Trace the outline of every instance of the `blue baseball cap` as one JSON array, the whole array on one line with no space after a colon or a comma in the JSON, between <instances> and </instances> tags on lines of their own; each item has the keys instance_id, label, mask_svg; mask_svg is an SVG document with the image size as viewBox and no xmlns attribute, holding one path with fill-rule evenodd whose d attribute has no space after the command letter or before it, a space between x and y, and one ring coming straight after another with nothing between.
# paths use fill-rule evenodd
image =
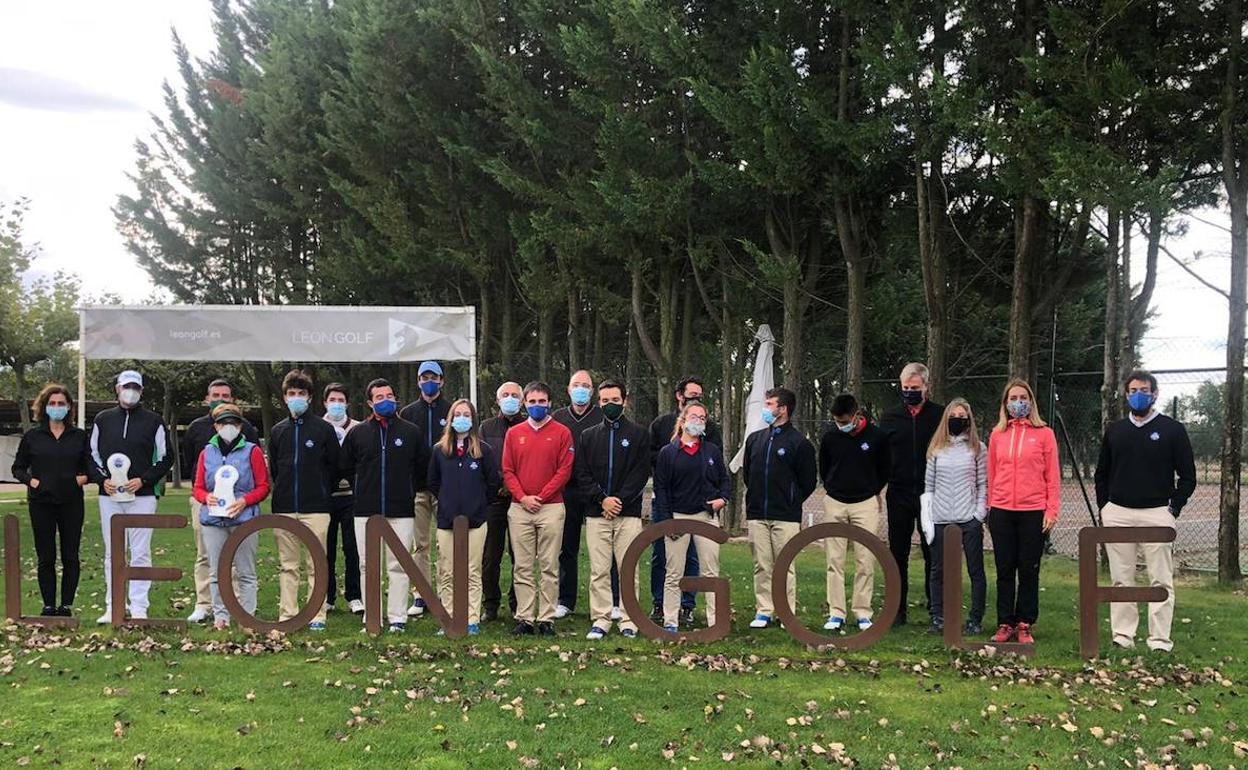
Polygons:
<instances>
[{"instance_id":1,"label":"blue baseball cap","mask_svg":"<svg viewBox=\"0 0 1248 770\"><path fill-rule=\"evenodd\" d=\"M425 361L420 364L418 371L418 377L427 372L429 372L441 377L443 376L443 370L439 363L435 361Z\"/></svg>"}]
</instances>

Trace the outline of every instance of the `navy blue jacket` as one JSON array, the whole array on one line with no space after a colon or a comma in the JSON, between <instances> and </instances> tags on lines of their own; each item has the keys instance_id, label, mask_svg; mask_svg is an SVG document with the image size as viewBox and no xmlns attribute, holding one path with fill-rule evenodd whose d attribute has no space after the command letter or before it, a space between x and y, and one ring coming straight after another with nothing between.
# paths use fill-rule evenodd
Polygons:
<instances>
[{"instance_id":1,"label":"navy blue jacket","mask_svg":"<svg viewBox=\"0 0 1248 770\"><path fill-rule=\"evenodd\" d=\"M428 489L437 499L437 528L442 529L451 529L456 516L468 516L471 529L485 524L488 505L497 498L501 477L493 448L487 442L481 442L482 457L474 458L467 454L446 456L438 445L432 449L428 472Z\"/></svg>"},{"instance_id":2,"label":"navy blue jacket","mask_svg":"<svg viewBox=\"0 0 1248 770\"><path fill-rule=\"evenodd\" d=\"M677 441L670 442L659 451L656 462L654 480L654 521L659 522L671 519L674 513L690 514L710 511L707 502L719 498L730 502L732 498L732 482L724 461L722 450L717 444L703 440L694 455L687 454Z\"/></svg>"},{"instance_id":3,"label":"navy blue jacket","mask_svg":"<svg viewBox=\"0 0 1248 770\"><path fill-rule=\"evenodd\" d=\"M819 483L815 447L788 422L781 426L760 429L750 434L746 441L743 474L746 486L747 520L765 520L791 522L801 522L802 505Z\"/></svg>"},{"instance_id":4,"label":"navy blue jacket","mask_svg":"<svg viewBox=\"0 0 1248 770\"><path fill-rule=\"evenodd\" d=\"M334 428L322 418L306 414L298 418L286 418L272 427L267 444L267 451L272 486L271 507L272 513L294 513L309 514L330 512L330 493L337 488L340 447Z\"/></svg>"}]
</instances>

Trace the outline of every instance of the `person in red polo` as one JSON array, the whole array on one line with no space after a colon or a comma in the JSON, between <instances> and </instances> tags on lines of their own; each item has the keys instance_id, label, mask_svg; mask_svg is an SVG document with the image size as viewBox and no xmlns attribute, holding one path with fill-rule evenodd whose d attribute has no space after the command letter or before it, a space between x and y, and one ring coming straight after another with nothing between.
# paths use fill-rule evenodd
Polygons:
<instances>
[{"instance_id":1,"label":"person in red polo","mask_svg":"<svg viewBox=\"0 0 1248 770\"><path fill-rule=\"evenodd\" d=\"M569 429L550 418L550 387L542 382L531 382L524 389L523 400L529 418L507 431L503 449L503 481L513 499L508 512L509 534L513 549L514 586L517 600L515 635L530 635L536 632L544 636L554 636L554 618L558 595L558 564L565 514L563 491L571 476L574 457L573 438ZM540 576L540 586L535 579L534 562ZM540 609L536 600L540 590Z\"/></svg>"}]
</instances>

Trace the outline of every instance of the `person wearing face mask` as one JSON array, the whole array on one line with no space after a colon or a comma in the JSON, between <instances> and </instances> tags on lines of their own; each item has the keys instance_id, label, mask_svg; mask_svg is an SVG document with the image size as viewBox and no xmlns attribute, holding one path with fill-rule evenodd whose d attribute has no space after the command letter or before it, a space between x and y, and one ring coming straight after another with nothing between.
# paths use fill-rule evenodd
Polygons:
<instances>
[{"instance_id":1,"label":"person wearing face mask","mask_svg":"<svg viewBox=\"0 0 1248 770\"><path fill-rule=\"evenodd\" d=\"M1055 434L1041 417L1033 391L1028 383L1019 378L1008 382L1002 394L998 421L990 436L988 451L988 523L993 542L996 576L998 627L991 640L999 643L1013 641L1034 643L1033 629L1039 610L1039 576L1045 536L1056 524L1060 509L1060 465Z\"/></svg>"},{"instance_id":2,"label":"person wearing face mask","mask_svg":"<svg viewBox=\"0 0 1248 770\"><path fill-rule=\"evenodd\" d=\"M602 417L601 423L586 429L576 447L573 473L574 485L587 505L586 536L590 562L590 614L591 626L586 638L592 641L601 640L609 631L613 621L612 612L619 600L611 592L612 566L622 560L626 550L641 531L642 498L650 473L648 430L624 416L628 395L623 384L607 379L598 387L598 403ZM623 610L619 618L619 629L624 637L634 637L637 631L636 625ZM636 583L627 590L636 592Z\"/></svg>"},{"instance_id":3,"label":"person wearing face mask","mask_svg":"<svg viewBox=\"0 0 1248 770\"><path fill-rule=\"evenodd\" d=\"M326 537L328 564L330 575L327 603L330 609L334 608L338 587L336 566L338 545L340 537L344 566L343 595L352 614L362 615L365 611L359 579L358 554L352 519L353 497L350 479L340 477L330 494L330 522ZM340 382L333 382L325 387L323 394L325 413L324 419L332 428L340 447L349 431L359 423L348 415L349 397L347 387Z\"/></svg>"},{"instance_id":4,"label":"person wearing face mask","mask_svg":"<svg viewBox=\"0 0 1248 770\"><path fill-rule=\"evenodd\" d=\"M72 424L74 401L67 388L58 384L49 384L40 391L33 405L33 414L36 425L22 436L11 468L12 476L27 487L27 500L38 563L38 583L43 603L42 616L70 616L80 576L79 551L84 520L83 486L89 481L90 465L87 433ZM57 600L56 562L58 535L62 568L60 601Z\"/></svg>"},{"instance_id":5,"label":"person wearing face mask","mask_svg":"<svg viewBox=\"0 0 1248 770\"><path fill-rule=\"evenodd\" d=\"M719 517L732 495L731 481L721 448L705 438L708 416L706 408L698 401L688 401L675 425L673 440L660 451L654 472L654 498L658 520L694 520L721 526ZM719 577L719 543L701 536L679 535L666 538L665 600L663 626L668 632L678 632L680 584L691 539L698 554L703 577ZM707 596L707 625L712 627L716 623L717 609L714 595Z\"/></svg>"},{"instance_id":6,"label":"person wearing face mask","mask_svg":"<svg viewBox=\"0 0 1248 770\"><path fill-rule=\"evenodd\" d=\"M415 489L426 487L430 453L418 428L398 416L398 407L393 388L387 380L378 378L371 381L365 389L366 402L373 414L346 433L340 452L340 473L352 481L355 536L361 573L360 584L365 585L367 519L373 515L383 515L406 549L410 550L415 538ZM410 580L396 557L384 546L387 584L386 612L391 632L403 632L406 627Z\"/></svg>"},{"instance_id":7,"label":"person wearing face mask","mask_svg":"<svg viewBox=\"0 0 1248 770\"><path fill-rule=\"evenodd\" d=\"M111 518L118 514L154 515L157 507L156 486L165 479L173 463L169 434L161 416L140 403L143 386L142 374L128 369L119 374L115 388L119 405L97 414L90 432L92 478L100 480L99 504L105 556L104 570L106 585L104 614L96 620L99 625L111 623ZM126 531L125 543L130 555L129 564L138 567L151 566L151 528L131 528ZM145 619L148 613L150 581L134 580L129 582L128 610L132 618ZM128 481L118 487L106 465L108 458L115 454L123 455L129 460ZM135 495L133 500L118 500L111 497L120 491Z\"/></svg>"},{"instance_id":8,"label":"person wearing face mask","mask_svg":"<svg viewBox=\"0 0 1248 770\"><path fill-rule=\"evenodd\" d=\"M756 611L749 627L759 629L769 627L774 613L772 598L773 567L781 549L800 531L803 504L819 483L816 452L812 443L791 424L796 408L796 394L779 386L766 392L762 417L766 427L753 432L746 439L743 470L746 489L747 526L754 563L753 577ZM787 578L788 605L796 611L796 581L795 566L791 566Z\"/></svg>"},{"instance_id":9,"label":"person wearing face mask","mask_svg":"<svg viewBox=\"0 0 1248 770\"><path fill-rule=\"evenodd\" d=\"M487 525L482 563L482 618L486 621L498 620L502 596L500 586L502 560L505 550L510 556L511 550L508 535L508 510L512 501L506 485L502 483L487 510ZM528 418L521 408L522 390L518 383L508 381L499 386L496 392L498 415L482 422L480 430L482 440L493 448L492 456L497 466L497 471L501 479L502 467L502 451L508 431ZM509 609L514 613L516 605L514 585L509 590Z\"/></svg>"},{"instance_id":10,"label":"person wearing face mask","mask_svg":"<svg viewBox=\"0 0 1248 770\"><path fill-rule=\"evenodd\" d=\"M955 398L945 408L941 422L926 451L925 494L930 496L930 511L936 534L931 544L930 585L930 633L943 634L943 541L945 529L952 524L960 528L964 556L971 583L971 600L965 632L969 634L981 634L986 600L986 580L983 561L983 522L987 515L987 496L988 476L986 452L981 444L970 405L965 399Z\"/></svg>"},{"instance_id":11,"label":"person wearing face mask","mask_svg":"<svg viewBox=\"0 0 1248 770\"><path fill-rule=\"evenodd\" d=\"M882 493L888 477L890 462L888 441L879 428L869 422L853 395L841 394L832 403L833 423L821 437L819 449L819 475L825 489L823 522L849 524L860 527L873 534L877 532L883 503ZM827 538L824 542L827 571L826 591L829 614L824 630L840 631L847 621L844 570L849 541L843 538ZM875 560L868 549L855 542L854 547L855 562L852 610L858 628L863 631L871 627Z\"/></svg>"},{"instance_id":12,"label":"person wearing face mask","mask_svg":"<svg viewBox=\"0 0 1248 770\"><path fill-rule=\"evenodd\" d=\"M1183 424L1155 410L1158 388L1157 379L1147 371L1135 370L1125 379L1125 394L1130 414L1106 427L1095 474L1095 489L1103 527L1175 527L1175 522L1197 485L1192 445ZM1173 575L1173 543L1106 543L1111 580L1114 586L1134 586L1137 555L1143 558L1151 585L1166 588L1167 599L1148 604L1148 649L1167 652L1172 651L1171 627L1175 602ZM1139 621L1138 604L1128 602L1111 603L1110 622L1115 646L1133 648Z\"/></svg>"},{"instance_id":13,"label":"person wearing face mask","mask_svg":"<svg viewBox=\"0 0 1248 770\"><path fill-rule=\"evenodd\" d=\"M903 369L899 378L902 403L882 415L878 426L888 436L890 468L885 495L889 548L899 568L901 579L901 604L893 626L905 625L908 621L909 566L912 538L920 523L920 497L924 491L927 448L940 423L944 407L928 399L929 371L922 363L909 363ZM930 550L925 538L919 537L920 549L924 564L924 602L929 602Z\"/></svg>"},{"instance_id":14,"label":"person wearing face mask","mask_svg":"<svg viewBox=\"0 0 1248 770\"><path fill-rule=\"evenodd\" d=\"M442 435L448 422L449 403L443 394L444 378L442 366L437 361L424 361L419 365L417 374L420 397L400 410L399 417L415 426L421 436L425 449L429 452ZM413 556L428 574L431 557L431 526L435 520L437 502L423 482L416 489L414 501L414 518L415 528ZM413 617L423 616L427 602L413 589L412 603L408 609L408 616Z\"/></svg>"},{"instance_id":15,"label":"person wearing face mask","mask_svg":"<svg viewBox=\"0 0 1248 770\"><path fill-rule=\"evenodd\" d=\"M440 599L449 613L453 611L453 528L456 517L466 517L469 523L468 572L468 635L480 634L482 595L481 565L487 528L486 523L488 506L496 499L501 480L493 448L480 438L475 409L468 399L458 399L449 407L450 423L433 449L428 474L429 489L438 498L437 515L437 586Z\"/></svg>"},{"instance_id":16,"label":"person wearing face mask","mask_svg":"<svg viewBox=\"0 0 1248 770\"><path fill-rule=\"evenodd\" d=\"M317 418L309 410L313 384L309 374L300 370L292 370L285 375L282 388L288 416L272 427L266 447L273 480L272 512L298 521L310 529L324 548L327 544L327 534L330 522L330 494L338 479L339 442L334 430L325 420ZM299 586L302 581L300 561L305 561L308 595L312 592L313 572L311 555L295 535L279 528L274 531L279 563L279 623L295 616L300 612ZM324 631L327 605L323 604L309 625L311 631Z\"/></svg>"},{"instance_id":17,"label":"person wearing face mask","mask_svg":"<svg viewBox=\"0 0 1248 770\"><path fill-rule=\"evenodd\" d=\"M268 496L270 489L268 470L262 450L242 435L242 413L237 405L222 402L211 413L217 434L207 442L197 461L192 496L201 504L200 517L210 568L210 588L214 626L218 630L229 628L230 616L221 598L218 579L220 553L233 528L260 515L260 503ZM258 543L258 533L253 533L242 541L235 553L232 566L238 577L238 601L247 612L254 615L257 603L256 555ZM228 464L238 473L234 488L235 500L221 509L221 502L214 495L216 472Z\"/></svg>"},{"instance_id":18,"label":"person wearing face mask","mask_svg":"<svg viewBox=\"0 0 1248 770\"><path fill-rule=\"evenodd\" d=\"M578 593L578 568L582 530L592 507L586 500L574 482L563 491L566 512L559 559L559 597L555 612L555 619L561 619L575 611ZM552 412L552 418L569 429L572 434L574 448L579 451L582 436L588 428L598 425L602 419L602 413L595 399L593 378L587 370L577 370L570 379L567 390L570 404ZM618 599L618 576L615 594Z\"/></svg>"},{"instance_id":19,"label":"person wearing face mask","mask_svg":"<svg viewBox=\"0 0 1248 770\"><path fill-rule=\"evenodd\" d=\"M503 480L513 498L508 512L510 537L514 554L513 579L517 599L515 635L555 636L554 619L558 590L558 557L565 514L563 492L571 477L575 453L571 431L550 417L550 388L544 382L528 383L523 392L524 404L528 419L510 429L505 438L502 464Z\"/></svg>"},{"instance_id":20,"label":"person wearing face mask","mask_svg":"<svg viewBox=\"0 0 1248 770\"><path fill-rule=\"evenodd\" d=\"M216 434L211 415L212 410L220 403L234 403L232 384L227 380L218 377L209 383L204 399L207 409L205 414L191 421L182 435L179 454L181 478L190 482L194 479L195 466L201 451ZM187 618L188 622L199 623L207 621L212 615L212 602L209 583L209 565L207 553L204 546L200 521L200 504L193 496L189 496L190 513L196 548L196 559L194 565L194 578L196 597L195 607ZM254 426L244 418L242 424L243 436L252 444L259 444L258 434ZM234 587L237 595L239 587L235 576Z\"/></svg>"},{"instance_id":21,"label":"person wearing face mask","mask_svg":"<svg viewBox=\"0 0 1248 770\"><path fill-rule=\"evenodd\" d=\"M676 384L673 393L676 406L672 411L658 416L649 425L652 474L657 464L658 456L662 449L672 442L678 416L689 403L702 403L704 398L704 385L698 377L684 377ZM654 542L651 552L650 586L653 606L651 618L655 623L662 624L666 615L664 608L665 597L666 543L664 538ZM692 626L696 604L696 593L684 590L680 597L679 621L681 625ZM687 548L684 576L695 577L700 574L698 551L694 548ZM714 421L708 418L703 438L708 442L722 448L720 429ZM651 521L660 521L655 504L652 499Z\"/></svg>"}]
</instances>

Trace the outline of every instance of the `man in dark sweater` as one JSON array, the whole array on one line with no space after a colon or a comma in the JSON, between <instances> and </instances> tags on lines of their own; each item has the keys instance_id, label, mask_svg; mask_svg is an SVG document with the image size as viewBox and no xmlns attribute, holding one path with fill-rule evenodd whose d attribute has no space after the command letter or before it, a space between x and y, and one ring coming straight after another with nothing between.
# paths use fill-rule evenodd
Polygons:
<instances>
[{"instance_id":1,"label":"man in dark sweater","mask_svg":"<svg viewBox=\"0 0 1248 770\"><path fill-rule=\"evenodd\" d=\"M496 499L491 502L487 510L487 531L483 553L482 566L483 621L497 621L501 602L501 567L504 550L510 555L510 546L508 536L508 509L512 501L506 485L500 485ZM498 464L498 471L501 477L502 450L507 432L527 418L521 407L522 389L518 383L509 381L502 384L495 393L499 411L498 415L484 421L481 426L481 438L494 450L491 456ZM514 585L509 591L509 607L514 614L516 604Z\"/></svg>"},{"instance_id":2,"label":"man in dark sweater","mask_svg":"<svg viewBox=\"0 0 1248 770\"><path fill-rule=\"evenodd\" d=\"M890 460L887 438L880 429L870 423L852 394L841 394L832 404L833 423L821 438L819 453L819 474L827 495L824 500L824 522L850 524L876 534L883 505L881 494L888 479ZM827 563L827 597L829 615L824 630L841 630L847 616L844 577L844 565L849 541L843 538L829 538L824 541ZM852 608L859 630L871 628L873 584L875 561L868 549L855 542L855 570Z\"/></svg>"},{"instance_id":3,"label":"man in dark sweater","mask_svg":"<svg viewBox=\"0 0 1248 770\"><path fill-rule=\"evenodd\" d=\"M216 434L211 412L219 403L234 403L232 384L226 380L218 378L209 383L204 401L209 411L192 421L185 430L180 444L179 463L182 480L193 482L197 461L203 449ZM204 546L200 521L200 504L189 494L190 515L196 547L196 558L193 569L196 597L195 608L186 620L193 623L205 622L212 617L212 605L208 556ZM247 441L259 446L259 438L256 430L245 418L241 424L242 434ZM239 594L237 584L234 593Z\"/></svg>"},{"instance_id":4,"label":"man in dark sweater","mask_svg":"<svg viewBox=\"0 0 1248 770\"><path fill-rule=\"evenodd\" d=\"M656 464L659 452L674 440L674 433L677 419L687 403L701 403L704 397L704 386L698 377L685 377L678 382L674 390L676 407L673 411L658 416L652 421L649 429L652 473ZM664 539L656 540L652 547L651 568L652 620L661 625L664 621L664 602L666 562L666 544ZM696 596L693 592L683 591L681 595L680 623L685 626L693 625ZM686 552L684 576L690 577L699 576L700 570L696 548L689 548ZM722 448L722 441L719 427L708 418L704 440ZM652 501L652 521L655 515L654 501Z\"/></svg>"},{"instance_id":5,"label":"man in dark sweater","mask_svg":"<svg viewBox=\"0 0 1248 770\"><path fill-rule=\"evenodd\" d=\"M558 603L555 610L555 619L562 619L575 610L578 591L578 569L581 534L587 516L591 514L590 506L575 483L570 483L564 491L565 517L559 560L559 586ZM572 434L575 449L579 452L581 435L589 428L599 424L602 419L602 412L593 397L593 380L589 371L579 370L572 375L567 388L570 404L553 412L553 420L567 427Z\"/></svg>"},{"instance_id":6,"label":"man in dark sweater","mask_svg":"<svg viewBox=\"0 0 1248 770\"><path fill-rule=\"evenodd\" d=\"M600 423L584 431L576 448L574 467L574 483L586 505L586 536L590 562L590 603L591 627L586 638L592 641L602 640L611 627L614 604L610 577L613 564L618 563L641 530L642 495L650 475L649 441L646 429L623 416L627 395L623 384L607 379L598 388L598 403L602 416ZM636 636L636 625L623 610L618 621L623 637ZM636 592L636 583L628 589Z\"/></svg>"},{"instance_id":7,"label":"man in dark sweater","mask_svg":"<svg viewBox=\"0 0 1248 770\"><path fill-rule=\"evenodd\" d=\"M423 361L418 368L419 397L399 411L399 418L415 426L426 450L431 452L433 446L442 436L448 420L449 402L443 395L444 376L442 366L436 361ZM431 561L431 528L436 517L437 499L429 490L423 477L415 491L414 504L415 512L413 521L415 526L413 556L428 575ZM408 610L408 616L419 617L426 611L426 601L413 589L413 601Z\"/></svg>"},{"instance_id":8,"label":"man in dark sweater","mask_svg":"<svg viewBox=\"0 0 1248 770\"><path fill-rule=\"evenodd\" d=\"M750 628L767 628L774 614L772 595L773 567L781 550L801 529L802 505L819 483L815 448L808 439L792 426L791 420L796 408L796 394L782 387L767 391L762 416L766 427L750 434L746 441L743 472L746 488L747 525L754 562L754 585L756 612ZM791 566L787 576L788 603L796 611L796 584L795 567Z\"/></svg>"},{"instance_id":9,"label":"man in dark sweater","mask_svg":"<svg viewBox=\"0 0 1248 770\"><path fill-rule=\"evenodd\" d=\"M945 406L928 400L929 371L923 363L909 363L902 370L900 380L902 403L882 415L879 426L888 438L890 465L886 494L889 549L898 565L901 577L901 604L893 625L907 624L908 572L913 534L919 529L920 511L920 497L924 490L927 448L940 423ZM919 542L924 564L924 604L928 605L930 566L930 552L926 540L920 536Z\"/></svg>"},{"instance_id":10,"label":"man in dark sweater","mask_svg":"<svg viewBox=\"0 0 1248 770\"><path fill-rule=\"evenodd\" d=\"M1192 446L1183 425L1154 409L1158 394L1157 379L1147 371L1135 370L1126 379L1125 392L1130 414L1106 427L1095 475L1096 500L1101 510L1103 527L1172 527L1197 485ZM1173 543L1105 544L1113 586L1134 586L1137 554L1143 555L1151 585L1166 588L1166 600L1149 604L1148 648L1168 652L1174 647L1170 635L1175 600L1173 578ZM1133 648L1139 617L1136 603L1118 602L1110 604L1110 618L1114 644L1126 648Z\"/></svg>"}]
</instances>

